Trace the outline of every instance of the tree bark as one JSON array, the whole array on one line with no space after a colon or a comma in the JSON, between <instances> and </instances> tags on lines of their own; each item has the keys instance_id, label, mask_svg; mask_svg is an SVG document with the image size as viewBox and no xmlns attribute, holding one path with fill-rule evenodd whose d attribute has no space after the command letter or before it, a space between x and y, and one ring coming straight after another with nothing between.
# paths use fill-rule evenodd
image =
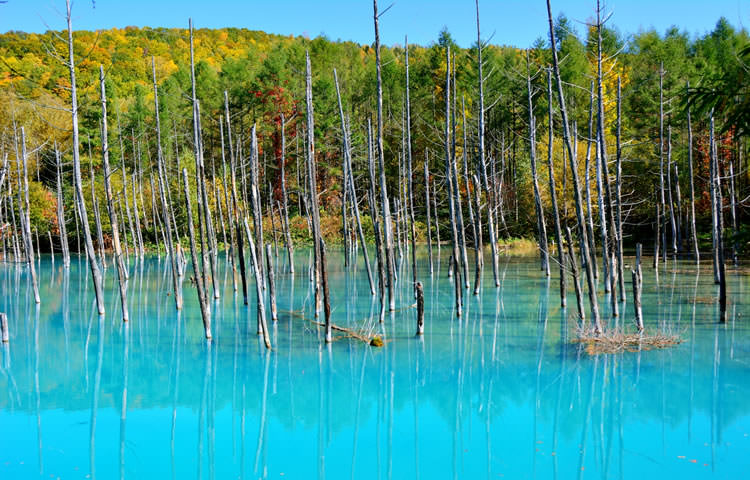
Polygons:
<instances>
[{"instance_id":1,"label":"tree bark","mask_svg":"<svg viewBox=\"0 0 750 480\"><path fill-rule=\"evenodd\" d=\"M90 232L87 212L84 199L82 183L79 149L78 108L75 69L73 45L73 34L71 4L70 0L66 0L68 44L68 65L71 82L72 130L72 138L74 173L74 184L78 209L83 227L86 253L93 280L98 312L100 316L105 314L105 309L102 288L102 280L101 271L97 263Z\"/></svg>"},{"instance_id":2,"label":"tree bark","mask_svg":"<svg viewBox=\"0 0 750 480\"><path fill-rule=\"evenodd\" d=\"M192 264L195 276L194 281L196 286L204 329L206 339L210 341L212 337L211 328L211 317L206 296L205 286L200 266L198 260L198 252L196 246L196 236L194 231L192 210L187 169L183 167L183 184L186 201L186 208L188 220L188 230L190 242Z\"/></svg>"},{"instance_id":3,"label":"tree bark","mask_svg":"<svg viewBox=\"0 0 750 480\"><path fill-rule=\"evenodd\" d=\"M105 193L108 214L110 219L110 223L112 227L113 247L115 255L115 263L117 271L123 317L123 321L127 322L129 318L127 303L127 278L124 271L125 269L122 257L122 251L119 237L118 218L114 206L111 182L111 174L109 162L109 153L106 92L105 80L103 66L100 65L99 77L100 81L100 96L102 112L101 128L102 144L102 157ZM175 291L175 297L179 298L177 291Z\"/></svg>"}]
</instances>

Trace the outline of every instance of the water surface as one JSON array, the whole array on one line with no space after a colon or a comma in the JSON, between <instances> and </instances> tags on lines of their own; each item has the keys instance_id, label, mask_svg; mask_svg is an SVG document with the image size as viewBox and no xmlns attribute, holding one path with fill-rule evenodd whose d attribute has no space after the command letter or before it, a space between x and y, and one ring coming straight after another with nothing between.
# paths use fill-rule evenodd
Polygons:
<instances>
[{"instance_id":1,"label":"water surface","mask_svg":"<svg viewBox=\"0 0 750 480\"><path fill-rule=\"evenodd\" d=\"M341 255L328 255L334 324L384 334L386 346L378 349L346 337L326 346L314 321L308 271L310 251L297 250L295 276L288 274L284 254L275 261L280 319L271 326L273 349L267 352L256 336L255 287L250 283L249 307L244 305L220 254L222 297L212 304L214 342L205 342L194 287L184 281L185 308L175 311L168 261L154 257L130 264L129 325L122 324L115 272L111 265L105 272L106 317L97 317L88 267L83 258L74 257L69 271L46 255L38 262L42 305L35 306L24 266L0 264L0 311L8 313L12 341L3 348L0 374L0 479L58 478L62 479L399 478L644 478L744 478L750 465L750 332L749 278L729 270L729 322L718 325L713 278L708 264L699 271L690 263L670 261L657 280L651 268L644 268L644 316L647 328L679 333L684 343L671 349L591 356L571 341L576 315L572 287L567 310L559 308L558 277L544 278L535 259L500 258L501 288L495 289L488 260L479 297L468 290L463 319L455 318L452 280L446 274L447 249L443 249L442 265L429 275L425 252L420 249L418 274L425 286L425 337L415 338L416 320L406 260L401 267L396 311L378 324L378 300L371 296L364 266L344 270ZM618 320L632 329L632 310L629 298ZM599 294L604 318L610 317L606 296Z\"/></svg>"}]
</instances>

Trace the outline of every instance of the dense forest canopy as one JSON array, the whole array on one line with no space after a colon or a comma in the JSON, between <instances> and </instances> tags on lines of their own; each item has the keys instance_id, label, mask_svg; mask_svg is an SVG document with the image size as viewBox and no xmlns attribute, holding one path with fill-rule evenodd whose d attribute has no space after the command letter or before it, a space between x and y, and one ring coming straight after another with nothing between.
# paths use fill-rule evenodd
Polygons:
<instances>
[{"instance_id":1,"label":"dense forest canopy","mask_svg":"<svg viewBox=\"0 0 750 480\"><path fill-rule=\"evenodd\" d=\"M312 63L316 150L322 209L336 212L341 200L341 140L333 69L337 69L344 107L351 129L355 175L364 182L367 173L365 132L368 118L374 118L376 102L374 47L324 38L287 37L234 28L195 31L197 97L200 102L208 170L220 173L222 156L218 122L223 110L223 92L227 90L236 134L247 153L251 124L257 126L263 185L271 183L274 197L280 188L280 114L286 116L286 175L291 194L292 216L303 205L294 201L299 191L303 152L305 51L309 51ZM626 204L626 236L648 231L659 167L659 79L662 70L665 123L671 128L672 158L682 173L687 169L686 105L693 105L697 220L706 232L710 215L708 197L708 110L715 108L721 162L734 158L738 201L748 196L747 144L744 137L748 127L748 34L721 18L713 30L699 37L674 27L662 33L646 29L630 36L608 25L603 31L604 99L607 143L614 144L617 80L622 82L623 197ZM155 161L155 130L151 61L155 62L165 156L177 189L178 166L192 168L192 117L189 45L187 29L127 28L95 32L77 31L74 36L84 177L92 164L95 174L101 172L99 82L99 64L104 66L109 104L110 156L115 165L140 176L148 199L148 170ZM42 234L49 230L56 234L54 142L58 144L68 162L70 147L70 76L60 57L67 56L66 34L49 30L43 34L12 32L0 35L0 156L7 155L14 166L16 143L13 124L25 127L31 173L32 225ZM487 153L502 177L505 219L500 237L532 236L535 231L528 152L528 104L526 98L526 50L489 44L481 48L484 61ZM447 31L442 31L433 45L409 45L412 132L416 209L423 210L422 163L427 159L440 179L446 46L454 54L458 135L457 158L474 154L478 95L477 48L458 48ZM554 25L571 122L577 127L579 164L583 170L588 131L589 85L596 77L597 30L559 15ZM405 89L404 45L381 47L385 126L384 134L388 187L398 192ZM529 49L537 129L537 152L547 152L546 68L552 63L548 39L541 31L539 40ZM562 214L573 219L572 197L566 175L561 135L556 133L554 149ZM740 225L746 224L748 203L739 203ZM550 198L545 181L540 181L543 198ZM683 192L688 190L686 175L680 175ZM687 102L687 82L696 90ZM555 111L555 130L560 130L559 114ZM72 196L72 188L66 187L65 196ZM103 189L97 176L95 189ZM466 128L468 143L461 141Z\"/></svg>"}]
</instances>

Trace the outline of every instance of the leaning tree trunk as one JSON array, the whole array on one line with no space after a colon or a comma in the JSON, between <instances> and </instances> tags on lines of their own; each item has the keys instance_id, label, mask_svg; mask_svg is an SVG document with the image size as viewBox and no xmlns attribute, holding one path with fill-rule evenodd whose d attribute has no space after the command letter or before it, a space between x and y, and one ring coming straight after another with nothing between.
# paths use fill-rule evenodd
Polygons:
<instances>
[{"instance_id":1,"label":"leaning tree trunk","mask_svg":"<svg viewBox=\"0 0 750 480\"><path fill-rule=\"evenodd\" d=\"M107 204L107 209L112 228L113 242L113 246L115 254L115 263L117 271L123 317L123 321L127 322L129 318L127 303L127 277L125 273L119 236L118 219L114 206L111 182L111 174L109 160L108 128L107 117L107 105L105 81L103 66L100 65L100 96L102 111L101 129L102 143L102 157L105 192L105 196ZM177 299L177 290L175 293Z\"/></svg>"},{"instance_id":2,"label":"leaning tree trunk","mask_svg":"<svg viewBox=\"0 0 750 480\"><path fill-rule=\"evenodd\" d=\"M370 286L371 294L375 295L376 292L369 259L369 255L367 250L366 241L361 223L360 214L353 177L351 161L351 153L341 97L336 69L334 69L334 77L341 123L342 133L342 147L344 160L343 162L345 183L343 187L344 191L349 191L356 219L357 226ZM348 232L346 234L348 238Z\"/></svg>"},{"instance_id":3,"label":"leaning tree trunk","mask_svg":"<svg viewBox=\"0 0 750 480\"><path fill-rule=\"evenodd\" d=\"M589 299L594 327L594 331L598 334L602 332L602 328L599 315L596 293L596 284L591 265L585 220L581 196L576 160L573 154L573 148L570 136L568 117L562 87L563 83L561 78L555 35L550 0L547 0L548 23L550 36L550 43L553 47L552 50L554 71L557 82L558 98L562 119L564 141L567 148L571 170L574 196L576 207L576 215L579 229L580 247L583 252L582 256L586 262L585 266L589 293Z\"/></svg>"},{"instance_id":4,"label":"leaning tree trunk","mask_svg":"<svg viewBox=\"0 0 750 480\"><path fill-rule=\"evenodd\" d=\"M194 232L192 211L187 169L183 167L183 184L186 201L186 206L191 253L192 264L194 272L196 286L204 329L206 339L211 340L212 336L211 329L211 313L208 305L207 294L204 287L203 275L198 260L198 254L196 246L196 236Z\"/></svg>"},{"instance_id":5,"label":"leaning tree trunk","mask_svg":"<svg viewBox=\"0 0 750 480\"><path fill-rule=\"evenodd\" d=\"M183 303L179 277L181 269L177 266L180 259L177 258L173 240L172 226L170 213L170 209L167 202L167 179L161 140L161 134L158 95L154 58L152 56L152 70L154 93L154 98L157 144L157 171L160 201L162 212L163 227L166 231L166 246L170 260L176 309L180 311Z\"/></svg>"},{"instance_id":6,"label":"leaning tree trunk","mask_svg":"<svg viewBox=\"0 0 750 480\"><path fill-rule=\"evenodd\" d=\"M554 147L553 124L553 114L552 77L551 71L547 71L547 78L548 108L548 127L549 131L548 140L548 166L550 195L551 199L558 257L561 307L565 308L567 303L566 282L565 250L563 244L559 212L557 202L556 184L555 180L553 158Z\"/></svg>"},{"instance_id":7,"label":"leaning tree trunk","mask_svg":"<svg viewBox=\"0 0 750 480\"><path fill-rule=\"evenodd\" d=\"M71 4L70 0L66 0L68 44L68 64L71 82L72 128L72 138L74 173L74 183L76 199L83 229L86 253L93 280L98 312L100 316L105 314L104 300L102 290L102 277L100 268L97 262L92 240L84 197L82 183L79 147L78 108L73 44L73 37Z\"/></svg>"},{"instance_id":8,"label":"leaning tree trunk","mask_svg":"<svg viewBox=\"0 0 750 480\"><path fill-rule=\"evenodd\" d=\"M546 229L542 202L540 196L536 166L536 122L533 109L530 68L529 54L528 49L526 53L527 73L527 85L529 116L529 137L530 159L534 196L536 210L538 234L538 243L540 251L541 269L548 276L550 275Z\"/></svg>"},{"instance_id":9,"label":"leaning tree trunk","mask_svg":"<svg viewBox=\"0 0 750 480\"><path fill-rule=\"evenodd\" d=\"M41 303L39 292L35 258L30 225L30 213L29 190L27 167L27 157L25 133L24 127L20 127L21 137L22 157L23 171L23 180L24 198L21 202L20 194L19 190L19 207L22 206L20 213L22 221L21 223L23 230L26 249L26 257L33 289L35 302L37 304Z\"/></svg>"}]
</instances>

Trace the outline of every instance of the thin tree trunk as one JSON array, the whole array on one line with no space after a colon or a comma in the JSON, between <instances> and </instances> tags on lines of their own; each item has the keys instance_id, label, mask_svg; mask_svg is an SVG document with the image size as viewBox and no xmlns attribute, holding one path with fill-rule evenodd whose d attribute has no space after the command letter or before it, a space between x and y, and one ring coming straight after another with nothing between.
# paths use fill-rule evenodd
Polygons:
<instances>
[{"instance_id":1,"label":"thin tree trunk","mask_svg":"<svg viewBox=\"0 0 750 480\"><path fill-rule=\"evenodd\" d=\"M320 230L320 224L317 181L317 169L315 155L314 128L314 113L312 97L312 76L309 52L306 52L306 111L307 133L307 150L308 178L310 202L308 212L311 216L314 248L314 264L313 273L315 298L315 316L318 317L321 305L322 285L321 286L322 260L322 234Z\"/></svg>"},{"instance_id":2,"label":"thin tree trunk","mask_svg":"<svg viewBox=\"0 0 750 480\"><path fill-rule=\"evenodd\" d=\"M548 141L548 170L550 194L552 206L556 240L558 253L559 275L561 306L565 308L567 302L565 264L565 251L563 244L559 213L557 201L553 160L554 145L553 126L553 116L552 73L548 69L547 76L548 110L548 126L549 130Z\"/></svg>"},{"instance_id":3,"label":"thin tree trunk","mask_svg":"<svg viewBox=\"0 0 750 480\"><path fill-rule=\"evenodd\" d=\"M288 255L289 271L292 275L294 273L293 252L293 245L290 232L289 224L288 201L288 196L286 186L286 177L285 170L286 158L285 153L286 145L285 128L286 126L284 114L282 112L281 117L281 177L282 197L283 213L284 217L285 241Z\"/></svg>"},{"instance_id":4,"label":"thin tree trunk","mask_svg":"<svg viewBox=\"0 0 750 480\"><path fill-rule=\"evenodd\" d=\"M74 172L74 182L76 197L83 227L86 253L93 280L97 307L99 315L105 315L105 309L102 288L102 280L101 271L97 263L90 232L87 212L84 199L81 174L79 147L78 114L78 107L73 46L73 36L71 4L70 0L66 0L68 40L68 64L71 82L72 130L72 137Z\"/></svg>"},{"instance_id":5,"label":"thin tree trunk","mask_svg":"<svg viewBox=\"0 0 750 480\"><path fill-rule=\"evenodd\" d=\"M35 258L32 240L30 224L30 213L29 190L27 166L27 157L25 133L24 127L20 128L21 137L22 158L23 172L23 180L24 198L22 202L19 190L19 206L22 206L20 213L22 220L21 224L24 231L24 236L26 248L26 257L33 289L35 302L37 304L41 303L39 292Z\"/></svg>"},{"instance_id":6,"label":"thin tree trunk","mask_svg":"<svg viewBox=\"0 0 750 480\"><path fill-rule=\"evenodd\" d=\"M585 318L585 311L583 303L583 296L579 278L579 274L570 228L566 225L565 229L566 243L567 241L568 257L570 262L576 296L579 319L583 322Z\"/></svg>"},{"instance_id":7,"label":"thin tree trunk","mask_svg":"<svg viewBox=\"0 0 750 480\"><path fill-rule=\"evenodd\" d=\"M643 332L644 328L642 315L641 296L641 285L642 281L640 276L641 270L640 261L641 263L641 243L636 243L636 256L635 269L631 270L634 304L635 323L639 332Z\"/></svg>"},{"instance_id":8,"label":"thin tree trunk","mask_svg":"<svg viewBox=\"0 0 750 480\"><path fill-rule=\"evenodd\" d=\"M693 165L693 138L690 105L688 102L687 109L688 148L688 161L690 188L690 209L691 237L694 261L697 266L700 262L700 257L696 225L695 210L694 170ZM688 92L690 89L689 81L686 87Z\"/></svg>"},{"instance_id":9,"label":"thin tree trunk","mask_svg":"<svg viewBox=\"0 0 750 480\"><path fill-rule=\"evenodd\" d=\"M156 81L155 62L152 56L152 74L153 82L157 145L157 170L158 182L163 224L166 231L166 246L170 260L171 266L176 309L180 310L183 304L182 293L179 279L181 270L178 266L180 261L177 257L173 241L172 225L170 217L170 211L167 201L167 191L168 193L166 170L164 164L164 156L162 148L158 94L158 90Z\"/></svg>"},{"instance_id":10,"label":"thin tree trunk","mask_svg":"<svg viewBox=\"0 0 750 480\"><path fill-rule=\"evenodd\" d=\"M490 238L493 272L495 286L499 288L497 240L495 233L495 224L493 216L499 204L501 220L504 222L502 211L502 199L498 196L492 194L487 176L487 172L485 154L485 125L484 116L485 112L484 101L484 84L482 50L482 43L480 33L479 2L476 0L477 34L478 75L479 91L478 120L478 158L482 171L482 179L487 198L488 206L488 229Z\"/></svg>"},{"instance_id":11,"label":"thin tree trunk","mask_svg":"<svg viewBox=\"0 0 750 480\"><path fill-rule=\"evenodd\" d=\"M387 282L389 302L389 310L395 311L395 285L394 258L391 217L388 197L387 192L384 161L383 126L383 100L381 70L379 26L378 25L379 17L378 13L377 0L373 0L374 12L375 47L376 57L377 99L377 155L380 172L381 206L383 211L383 225L386 269L387 275Z\"/></svg>"},{"instance_id":12,"label":"thin tree trunk","mask_svg":"<svg viewBox=\"0 0 750 480\"><path fill-rule=\"evenodd\" d=\"M118 220L116 212L114 208L109 160L108 128L107 117L107 104L105 80L103 66L100 65L99 77L100 83L100 96L102 111L101 129L102 145L102 157L105 193L108 213L112 230L114 252L120 293L121 305L123 316L123 321L127 322L129 318L127 303L127 277L125 274L119 235Z\"/></svg>"},{"instance_id":13,"label":"thin tree trunk","mask_svg":"<svg viewBox=\"0 0 750 480\"><path fill-rule=\"evenodd\" d=\"M269 243L266 247L266 255L268 278L271 313L272 322L276 322L278 318L277 315L276 290L275 285L275 280L272 260L271 251L271 246Z\"/></svg>"},{"instance_id":14,"label":"thin tree trunk","mask_svg":"<svg viewBox=\"0 0 750 480\"><path fill-rule=\"evenodd\" d=\"M409 72L409 52L408 37L405 37L405 58L406 80L406 141L407 165L406 172L408 176L408 199L411 245L411 252L413 284L415 291L415 297L418 295L417 288L416 240L414 205L414 195L413 178L414 174L412 158L411 119Z\"/></svg>"},{"instance_id":15,"label":"thin tree trunk","mask_svg":"<svg viewBox=\"0 0 750 480\"><path fill-rule=\"evenodd\" d=\"M593 217L593 212L591 200L590 173L591 146L595 142L593 131L594 99L594 82L590 82L590 100L587 144L585 162L585 174L584 183L587 211L587 225L588 231L589 249L592 261L593 269L595 278L599 278L598 269L598 263L596 259L596 250ZM575 134L577 137L577 130Z\"/></svg>"},{"instance_id":16,"label":"thin tree trunk","mask_svg":"<svg viewBox=\"0 0 750 480\"><path fill-rule=\"evenodd\" d=\"M351 160L351 153L347 128L343 112L343 108L336 69L334 69L334 77L341 123L342 133L342 147L344 159L343 163L345 183L343 187L345 191L349 190L357 225L358 231L361 244L371 292L372 296L376 294L366 243L361 222L360 214L354 181Z\"/></svg>"},{"instance_id":17,"label":"thin tree trunk","mask_svg":"<svg viewBox=\"0 0 750 480\"><path fill-rule=\"evenodd\" d=\"M617 115L616 138L616 173L615 196L616 205L615 218L617 233L617 237L616 250L617 258L620 301L623 302L626 300L625 289L624 268L623 249L623 230L622 207L622 197L621 193L622 181L622 156L621 133L622 118L621 111L621 81L618 76L617 91Z\"/></svg>"},{"instance_id":18,"label":"thin tree trunk","mask_svg":"<svg viewBox=\"0 0 750 480\"><path fill-rule=\"evenodd\" d=\"M60 154L56 141L55 144L56 169L57 177L57 212L58 226L60 233L60 237L64 268L69 268L70 264L70 255L67 234L64 207L64 199L62 189L62 183L61 179L62 173L62 168ZM13 212L12 207L10 212Z\"/></svg>"},{"instance_id":19,"label":"thin tree trunk","mask_svg":"<svg viewBox=\"0 0 750 480\"><path fill-rule=\"evenodd\" d=\"M444 141L446 169L446 180L448 183L448 188L450 219L452 246L452 253L451 264L455 273L454 283L455 291L455 300L456 314L459 319L462 315L462 288L460 262L460 254L459 247L460 239L457 227L455 197L455 188L453 181L453 157L450 144L451 124L450 88L451 82L450 46L446 47L446 60L445 107L445 120Z\"/></svg>"},{"instance_id":20,"label":"thin tree trunk","mask_svg":"<svg viewBox=\"0 0 750 480\"><path fill-rule=\"evenodd\" d=\"M529 117L529 141L531 170L537 221L538 244L540 250L541 270L544 271L546 276L550 275L548 252L546 229L543 207L540 195L538 181L536 166L536 121L533 108L532 95L529 53L527 49L526 53L527 73L527 86Z\"/></svg>"},{"instance_id":21,"label":"thin tree trunk","mask_svg":"<svg viewBox=\"0 0 750 480\"><path fill-rule=\"evenodd\" d=\"M203 321L205 335L206 339L211 340L212 336L211 331L211 313L208 305L207 294L203 278L203 274L200 267L198 259L198 252L196 246L196 236L194 231L192 210L187 169L183 167L183 186L186 199L186 207L188 219L188 230L190 242L192 264L194 272L194 280L198 295L200 308Z\"/></svg>"},{"instance_id":22,"label":"thin tree trunk","mask_svg":"<svg viewBox=\"0 0 750 480\"><path fill-rule=\"evenodd\" d=\"M602 332L598 308L598 303L596 295L596 285L591 266L591 262L583 209L578 174L569 129L568 117L564 99L557 50L550 1L547 0L548 23L550 35L550 45L552 45L553 63L558 92L558 98L562 119L564 141L568 151L568 158L570 163L572 178L577 220L579 229L580 247L582 251L582 256L586 261L586 272L589 294L589 299L594 327L594 331L598 334Z\"/></svg>"},{"instance_id":23,"label":"thin tree trunk","mask_svg":"<svg viewBox=\"0 0 750 480\"><path fill-rule=\"evenodd\" d=\"M433 273L433 261L432 240L432 236L431 229L432 231L430 208L431 210L429 179L429 159L427 151L425 149L424 173L425 185L425 208L427 220L427 240L429 264L429 269L431 276Z\"/></svg>"}]
</instances>

